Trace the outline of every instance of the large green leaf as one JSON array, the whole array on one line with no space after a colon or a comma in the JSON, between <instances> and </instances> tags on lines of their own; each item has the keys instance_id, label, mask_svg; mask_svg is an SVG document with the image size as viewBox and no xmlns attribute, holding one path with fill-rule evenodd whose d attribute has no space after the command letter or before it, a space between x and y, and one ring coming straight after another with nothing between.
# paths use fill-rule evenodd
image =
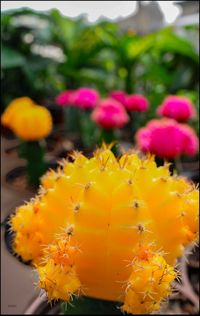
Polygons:
<instances>
[{"instance_id":1,"label":"large green leaf","mask_svg":"<svg viewBox=\"0 0 200 316\"><path fill-rule=\"evenodd\" d=\"M151 48L152 48L155 40L155 35L153 34L151 34L143 37L133 38L132 42L129 43L127 50L128 55L130 59L134 59L138 57L139 57L146 52Z\"/></svg>"},{"instance_id":2,"label":"large green leaf","mask_svg":"<svg viewBox=\"0 0 200 316\"><path fill-rule=\"evenodd\" d=\"M175 53L183 56L191 58L193 60L198 63L199 57L198 59L198 55L193 46L188 40L176 34L170 29L166 29L157 33L155 44L154 48L162 51Z\"/></svg>"},{"instance_id":3,"label":"large green leaf","mask_svg":"<svg viewBox=\"0 0 200 316\"><path fill-rule=\"evenodd\" d=\"M1 52L1 67L6 69L7 68L12 68L22 66L25 64L25 59L23 56L23 55L11 48L3 46Z\"/></svg>"},{"instance_id":4,"label":"large green leaf","mask_svg":"<svg viewBox=\"0 0 200 316\"><path fill-rule=\"evenodd\" d=\"M50 13L50 19L52 36L53 40L57 41L62 47L65 52L69 52L67 51L71 49L71 47L77 39L77 38L79 34L86 26L85 20L83 18L79 18L75 20L65 17L56 9L52 9Z\"/></svg>"}]
</instances>

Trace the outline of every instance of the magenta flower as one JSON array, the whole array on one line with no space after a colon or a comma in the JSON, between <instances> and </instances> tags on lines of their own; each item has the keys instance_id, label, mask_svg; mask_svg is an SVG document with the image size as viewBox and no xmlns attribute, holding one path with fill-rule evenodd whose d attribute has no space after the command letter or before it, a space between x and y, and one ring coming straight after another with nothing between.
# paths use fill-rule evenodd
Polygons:
<instances>
[{"instance_id":1,"label":"magenta flower","mask_svg":"<svg viewBox=\"0 0 200 316\"><path fill-rule=\"evenodd\" d=\"M74 105L84 109L92 109L98 104L99 100L99 96L98 92L94 89L86 88L78 88L74 93L72 99Z\"/></svg>"},{"instance_id":2,"label":"magenta flower","mask_svg":"<svg viewBox=\"0 0 200 316\"><path fill-rule=\"evenodd\" d=\"M95 108L93 112L91 117L93 121L94 121L99 125L104 128L108 129L119 128L123 127L129 120L129 117L124 108L119 102L111 98L107 98L109 99L102 100L99 105L99 106Z\"/></svg>"},{"instance_id":3,"label":"magenta flower","mask_svg":"<svg viewBox=\"0 0 200 316\"><path fill-rule=\"evenodd\" d=\"M185 133L184 146L184 153L189 156L193 156L198 152L199 146L199 140L194 130L189 126L185 124L182 124L182 130L184 135Z\"/></svg>"},{"instance_id":4,"label":"magenta flower","mask_svg":"<svg viewBox=\"0 0 200 316\"><path fill-rule=\"evenodd\" d=\"M127 95L124 91L118 90L114 90L116 91L112 91L110 94L110 97L116 100L121 103L125 106L126 106L126 99Z\"/></svg>"},{"instance_id":5,"label":"magenta flower","mask_svg":"<svg viewBox=\"0 0 200 316\"><path fill-rule=\"evenodd\" d=\"M160 120L153 120L148 123L146 127L139 129L136 135L136 141L140 149L144 152L150 152L160 157L170 159L177 157L183 154L187 155L192 156L196 154L198 150L198 138L193 130L189 126L179 123L172 119L162 119Z\"/></svg>"},{"instance_id":6,"label":"magenta flower","mask_svg":"<svg viewBox=\"0 0 200 316\"><path fill-rule=\"evenodd\" d=\"M71 90L67 90L62 92L56 97L55 101L57 105L62 106L71 105L72 103L72 99L73 91Z\"/></svg>"},{"instance_id":7,"label":"magenta flower","mask_svg":"<svg viewBox=\"0 0 200 316\"><path fill-rule=\"evenodd\" d=\"M131 94L133 95L128 95L126 98L126 103L125 105L127 110L132 111L140 112L144 112L147 111L148 107L149 107L149 103L147 99L142 95L138 94Z\"/></svg>"},{"instance_id":8,"label":"magenta flower","mask_svg":"<svg viewBox=\"0 0 200 316\"><path fill-rule=\"evenodd\" d=\"M157 114L161 116L165 116L176 120L182 122L186 121L191 118L196 116L196 111L193 105L189 99L185 97L179 96L168 96L163 102L157 109Z\"/></svg>"}]
</instances>

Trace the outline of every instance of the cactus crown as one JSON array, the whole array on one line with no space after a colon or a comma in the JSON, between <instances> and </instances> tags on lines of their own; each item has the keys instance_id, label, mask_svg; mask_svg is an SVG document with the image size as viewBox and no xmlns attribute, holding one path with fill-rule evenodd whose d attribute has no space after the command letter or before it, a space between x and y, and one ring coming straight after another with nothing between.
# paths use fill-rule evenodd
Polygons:
<instances>
[{"instance_id":1,"label":"cactus crown","mask_svg":"<svg viewBox=\"0 0 200 316\"><path fill-rule=\"evenodd\" d=\"M56 299L69 300L71 295L78 292L91 297L117 301L122 302L122 310L135 314L140 313L150 313L160 308L160 302L170 294L171 283L177 275L174 268L177 257L182 255L185 246L197 240L198 228L198 190L193 184L181 177L170 175L168 165L157 167L153 155L141 159L138 154L129 151L117 159L109 148L105 146L97 149L92 157L88 159L81 153L75 151L73 155L74 162L62 161L57 171L49 171L41 180L42 184L37 197L26 204L17 208L16 213L11 220L11 225L14 232L13 249L25 260L31 260L36 267L39 275L39 286L47 291L49 300Z\"/></svg>"}]
</instances>

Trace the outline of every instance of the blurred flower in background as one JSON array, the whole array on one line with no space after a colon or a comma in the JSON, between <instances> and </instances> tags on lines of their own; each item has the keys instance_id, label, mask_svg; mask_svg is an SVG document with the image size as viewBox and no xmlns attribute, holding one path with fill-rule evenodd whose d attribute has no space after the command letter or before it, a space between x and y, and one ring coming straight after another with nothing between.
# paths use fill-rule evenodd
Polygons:
<instances>
[{"instance_id":1,"label":"blurred flower in background","mask_svg":"<svg viewBox=\"0 0 200 316\"><path fill-rule=\"evenodd\" d=\"M56 96L55 101L57 105L64 106L72 105L72 99L73 91L71 90L67 90L60 93L60 94Z\"/></svg>"},{"instance_id":2,"label":"blurred flower in background","mask_svg":"<svg viewBox=\"0 0 200 316\"><path fill-rule=\"evenodd\" d=\"M1 117L1 121L2 125L12 128L13 121L16 115L18 115L19 112L22 113L24 109L28 108L26 107L31 107L35 104L34 103L29 97L20 97L22 98L17 98L12 101L6 108Z\"/></svg>"},{"instance_id":3,"label":"blurred flower in background","mask_svg":"<svg viewBox=\"0 0 200 316\"><path fill-rule=\"evenodd\" d=\"M136 140L139 147L143 152L150 152L160 157L167 159L172 159L184 155L194 156L198 151L198 146L199 140L193 129L188 126L184 124L181 124L172 119L164 119L158 120L154 119L148 123L146 127L139 129L136 134Z\"/></svg>"},{"instance_id":4,"label":"blurred flower in background","mask_svg":"<svg viewBox=\"0 0 200 316\"><path fill-rule=\"evenodd\" d=\"M168 96L163 102L157 109L157 114L161 115L159 116L164 116L175 119L176 120L182 122L189 120L190 118L194 118L197 115L196 110L194 106L191 101L187 98L182 96Z\"/></svg>"},{"instance_id":5,"label":"blurred flower in background","mask_svg":"<svg viewBox=\"0 0 200 316\"><path fill-rule=\"evenodd\" d=\"M131 111L140 112L144 112L148 110L149 104L148 100L143 95L137 94L131 94L133 95L129 95L126 97L126 101L125 106L127 110Z\"/></svg>"},{"instance_id":6,"label":"blurred flower in background","mask_svg":"<svg viewBox=\"0 0 200 316\"><path fill-rule=\"evenodd\" d=\"M53 126L53 122L51 114L48 109L43 106L38 105L32 100L28 97L22 97L14 100L10 103L4 112L1 117L1 121L2 125L8 127L20 141L17 147L19 157L25 159L26 163L26 172L27 182L30 188L34 188L39 185L40 178L46 170L47 166L45 162L45 144L44 139L52 132Z\"/></svg>"},{"instance_id":7,"label":"blurred flower in background","mask_svg":"<svg viewBox=\"0 0 200 316\"><path fill-rule=\"evenodd\" d=\"M48 136L52 130L52 118L50 112L43 106L35 105L31 107L24 108L23 111L17 111L16 115L13 118L13 120L11 124L11 128L18 137L24 140L29 141L39 140L44 138Z\"/></svg>"},{"instance_id":8,"label":"blurred flower in background","mask_svg":"<svg viewBox=\"0 0 200 316\"><path fill-rule=\"evenodd\" d=\"M122 105L117 101L113 99L109 98L108 99L102 100L99 104L97 108L93 111L92 116L91 116L94 122L95 122L100 126L106 129L122 128L122 127L128 123L129 119L128 115Z\"/></svg>"},{"instance_id":9,"label":"blurred flower in background","mask_svg":"<svg viewBox=\"0 0 200 316\"><path fill-rule=\"evenodd\" d=\"M75 90L71 97L72 104L79 107L83 109L92 109L97 105L99 100L99 96L98 92L94 89L82 87L76 90Z\"/></svg>"},{"instance_id":10,"label":"blurred flower in background","mask_svg":"<svg viewBox=\"0 0 200 316\"><path fill-rule=\"evenodd\" d=\"M55 100L57 105L65 106L70 105L72 105L79 108L87 110L88 109L93 109L98 103L100 96L99 98L99 93L94 89L82 87L76 90L67 90L62 92L58 95L57 95Z\"/></svg>"},{"instance_id":11,"label":"blurred flower in background","mask_svg":"<svg viewBox=\"0 0 200 316\"><path fill-rule=\"evenodd\" d=\"M45 107L35 104L33 100L28 97L22 97L14 100L10 103L4 112L1 117L1 123L6 126L10 128L16 135L18 137L24 140L29 141L38 140L47 137L52 130L52 118L50 113Z\"/></svg>"},{"instance_id":12,"label":"blurred flower in background","mask_svg":"<svg viewBox=\"0 0 200 316\"><path fill-rule=\"evenodd\" d=\"M111 91L109 95L110 97L116 100L121 103L125 106L126 106L126 101L127 95L124 91L120 90L115 90L117 91Z\"/></svg>"}]
</instances>

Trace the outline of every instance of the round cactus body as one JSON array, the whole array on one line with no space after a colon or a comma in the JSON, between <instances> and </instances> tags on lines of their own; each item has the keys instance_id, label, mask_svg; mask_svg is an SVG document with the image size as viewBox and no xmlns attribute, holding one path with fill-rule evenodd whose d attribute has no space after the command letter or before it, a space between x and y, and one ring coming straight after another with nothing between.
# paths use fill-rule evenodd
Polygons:
<instances>
[{"instance_id":1,"label":"round cactus body","mask_svg":"<svg viewBox=\"0 0 200 316\"><path fill-rule=\"evenodd\" d=\"M32 108L34 105L34 103L30 98L26 97L21 97L13 100L7 107L3 113L1 117L1 121L2 125L12 128L13 121L18 113L23 111L28 108Z\"/></svg>"},{"instance_id":2,"label":"round cactus body","mask_svg":"<svg viewBox=\"0 0 200 316\"><path fill-rule=\"evenodd\" d=\"M33 105L32 107L26 107L23 111L23 112L18 113L13 117L13 121L11 127L15 134L20 138L26 141L30 141L39 140L44 138L48 136L52 130L52 118L50 112L45 107L37 105Z\"/></svg>"},{"instance_id":3,"label":"round cactus body","mask_svg":"<svg viewBox=\"0 0 200 316\"><path fill-rule=\"evenodd\" d=\"M11 220L11 225L15 235L13 242L13 249L25 260L31 260L37 268L39 276L39 287L45 289L50 300L57 299L69 300L72 294L77 292L90 297L122 302L122 309L130 313L149 313L160 308L160 302L170 294L170 286L176 275L173 267L178 256L182 255L184 247L197 239L198 223L198 190L184 178L170 175L168 165L157 167L153 157L149 157L142 159L135 153L128 153L117 159L108 148L97 149L92 158L88 159L80 153L73 153L74 163L63 161L57 172L50 171L47 175L42 178L42 185L38 196L27 205L19 207Z\"/></svg>"}]
</instances>

